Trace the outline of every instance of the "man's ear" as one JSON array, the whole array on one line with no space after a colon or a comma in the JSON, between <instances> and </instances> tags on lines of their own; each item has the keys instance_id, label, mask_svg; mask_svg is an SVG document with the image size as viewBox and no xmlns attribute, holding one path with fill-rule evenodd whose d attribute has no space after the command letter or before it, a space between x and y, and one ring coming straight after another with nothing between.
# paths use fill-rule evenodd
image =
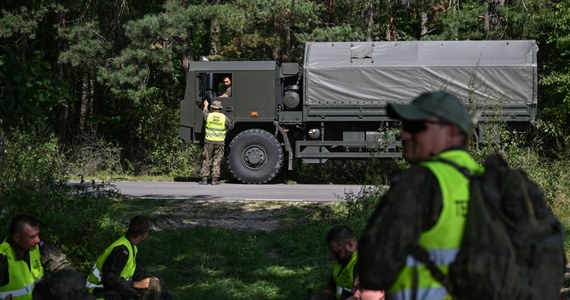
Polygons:
<instances>
[{"instance_id":1,"label":"man's ear","mask_svg":"<svg viewBox=\"0 0 570 300\"><path fill-rule=\"evenodd\" d=\"M347 250L350 250L348 251L353 252L357 250L357 241L355 240L351 240L346 244Z\"/></svg>"},{"instance_id":2,"label":"man's ear","mask_svg":"<svg viewBox=\"0 0 570 300\"><path fill-rule=\"evenodd\" d=\"M19 232L14 232L16 233L12 234L12 236L11 236L13 241L16 242L17 245L20 241L22 239L20 238L21 236Z\"/></svg>"}]
</instances>

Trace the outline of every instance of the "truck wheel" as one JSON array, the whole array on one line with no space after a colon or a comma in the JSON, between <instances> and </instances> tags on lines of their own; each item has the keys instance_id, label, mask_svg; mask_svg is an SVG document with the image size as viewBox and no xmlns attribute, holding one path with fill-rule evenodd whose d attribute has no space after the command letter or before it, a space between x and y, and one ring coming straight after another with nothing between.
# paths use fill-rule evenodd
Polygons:
<instances>
[{"instance_id":1,"label":"truck wheel","mask_svg":"<svg viewBox=\"0 0 570 300\"><path fill-rule=\"evenodd\" d=\"M242 183L255 184L266 183L274 179L281 170L283 163L283 150L277 138L265 130L259 129L249 129L237 135L232 141L229 146L228 164L231 172L236 179Z\"/></svg>"}]
</instances>

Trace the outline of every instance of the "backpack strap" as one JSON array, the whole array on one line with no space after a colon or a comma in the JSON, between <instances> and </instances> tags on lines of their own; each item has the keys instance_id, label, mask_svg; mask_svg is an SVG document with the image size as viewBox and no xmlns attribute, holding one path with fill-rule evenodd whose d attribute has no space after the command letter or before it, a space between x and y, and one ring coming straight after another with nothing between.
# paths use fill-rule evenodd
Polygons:
<instances>
[{"instance_id":1,"label":"backpack strap","mask_svg":"<svg viewBox=\"0 0 570 300\"><path fill-rule=\"evenodd\" d=\"M434 160L446 163L452 166L453 167L462 174L468 179L472 179L471 178L473 175L471 171L465 167L461 166L454 162L448 159L442 158L438 158Z\"/></svg>"},{"instance_id":2,"label":"backpack strap","mask_svg":"<svg viewBox=\"0 0 570 300\"><path fill-rule=\"evenodd\" d=\"M429 254L427 250L418 245L417 245L409 252L413 257L422 263L427 267L431 274L436 280L440 282L449 293L449 294L453 294L451 287L451 283L449 277L442 272L441 270L429 256Z\"/></svg>"}]
</instances>

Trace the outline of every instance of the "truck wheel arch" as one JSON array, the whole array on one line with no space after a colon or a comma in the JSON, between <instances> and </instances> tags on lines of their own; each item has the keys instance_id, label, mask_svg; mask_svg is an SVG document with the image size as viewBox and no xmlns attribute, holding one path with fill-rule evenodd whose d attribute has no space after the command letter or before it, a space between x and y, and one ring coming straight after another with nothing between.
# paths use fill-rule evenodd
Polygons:
<instances>
[{"instance_id":1,"label":"truck wheel arch","mask_svg":"<svg viewBox=\"0 0 570 300\"><path fill-rule=\"evenodd\" d=\"M250 184L258 184L270 182L279 174L283 166L284 156L284 152L280 142L274 135L263 129L248 129L235 136L229 144L228 165L231 173L239 182Z\"/></svg>"}]
</instances>

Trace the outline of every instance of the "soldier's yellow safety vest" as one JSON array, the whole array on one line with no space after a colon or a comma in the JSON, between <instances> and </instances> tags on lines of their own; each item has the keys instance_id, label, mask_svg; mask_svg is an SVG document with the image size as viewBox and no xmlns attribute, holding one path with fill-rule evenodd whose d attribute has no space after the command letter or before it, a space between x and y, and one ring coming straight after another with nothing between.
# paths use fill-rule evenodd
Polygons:
<instances>
[{"instance_id":1,"label":"soldier's yellow safety vest","mask_svg":"<svg viewBox=\"0 0 570 300\"><path fill-rule=\"evenodd\" d=\"M28 300L32 300L32 292L35 285L44 276L44 270L41 264L41 256L38 244L33 250L29 252L30 266L23 260L16 260L16 254L8 242L4 241L0 246L0 254L4 255L7 259L8 265L9 281L7 285L0 287L0 299L4 299L11 295L13 300L18 300L23 299Z\"/></svg>"},{"instance_id":2,"label":"soldier's yellow safety vest","mask_svg":"<svg viewBox=\"0 0 570 300\"><path fill-rule=\"evenodd\" d=\"M136 256L138 251L137 246L131 244L131 242L124 236L114 242L100 255L95 264L88 278L86 286L91 292L95 287L103 288L101 270L106 260L112 251L115 247L123 245L128 248L129 256L127 262L120 275L120 278L126 280L132 280L136 267Z\"/></svg>"},{"instance_id":3,"label":"soldier's yellow safety vest","mask_svg":"<svg viewBox=\"0 0 570 300\"><path fill-rule=\"evenodd\" d=\"M459 250L467 213L469 198L469 180L450 164L436 159L440 158L454 162L458 165L464 167L472 172L483 169L465 150L450 150L439 154L432 160L420 163L431 171L437 179L442 193L443 206L439 219L431 229L421 234L419 241L419 245L428 251L431 258L444 274L448 275L448 265L454 261ZM452 299L441 283L433 278L428 268L409 254L406 260L406 264L393 284L387 292L387 299L407 300L413 298L414 281L416 281L417 293L416 299Z\"/></svg>"},{"instance_id":4,"label":"soldier's yellow safety vest","mask_svg":"<svg viewBox=\"0 0 570 300\"><path fill-rule=\"evenodd\" d=\"M352 255L350 260L347 265L343 266L339 263L335 261L332 271L332 278L335 283L336 287L336 299L340 299L341 296L344 290L345 291L352 293L354 278L354 268L358 260L358 253L356 250Z\"/></svg>"},{"instance_id":5,"label":"soldier's yellow safety vest","mask_svg":"<svg viewBox=\"0 0 570 300\"><path fill-rule=\"evenodd\" d=\"M205 140L215 142L222 142L225 140L226 130L226 126L225 124L226 120L226 116L222 113L217 112L213 112L208 114L205 131Z\"/></svg>"}]
</instances>

